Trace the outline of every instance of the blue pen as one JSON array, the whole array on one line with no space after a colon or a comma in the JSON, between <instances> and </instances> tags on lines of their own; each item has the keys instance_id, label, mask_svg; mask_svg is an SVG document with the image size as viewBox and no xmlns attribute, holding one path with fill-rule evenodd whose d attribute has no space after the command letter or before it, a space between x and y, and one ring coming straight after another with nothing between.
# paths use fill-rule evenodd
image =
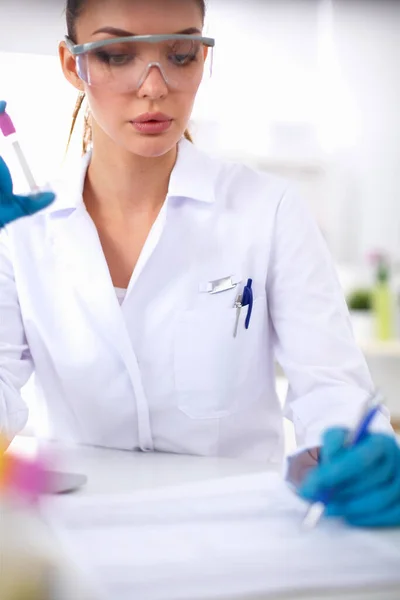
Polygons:
<instances>
[{"instance_id":1,"label":"blue pen","mask_svg":"<svg viewBox=\"0 0 400 600\"><path fill-rule=\"evenodd\" d=\"M245 321L245 328L248 329L249 327L253 306L253 298L252 283L252 279L248 279L246 286L244 287L241 304L241 307L248 306L247 314Z\"/></svg>"},{"instance_id":2,"label":"blue pen","mask_svg":"<svg viewBox=\"0 0 400 600\"><path fill-rule=\"evenodd\" d=\"M346 443L346 446L351 447L356 445L364 439L368 433L370 424L380 409L379 394L374 393L369 399L366 404L358 424L354 431L350 435ZM329 501L331 493L328 489L322 493L320 499L316 502L312 504L307 512L302 524L303 528L310 529L316 525L322 516L326 505Z\"/></svg>"}]
</instances>

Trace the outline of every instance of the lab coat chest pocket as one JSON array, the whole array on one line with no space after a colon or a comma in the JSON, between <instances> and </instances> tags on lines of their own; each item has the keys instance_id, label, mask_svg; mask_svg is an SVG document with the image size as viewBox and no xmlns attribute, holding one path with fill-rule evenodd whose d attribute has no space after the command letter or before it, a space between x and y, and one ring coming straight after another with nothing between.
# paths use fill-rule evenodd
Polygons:
<instances>
[{"instance_id":1,"label":"lab coat chest pocket","mask_svg":"<svg viewBox=\"0 0 400 600\"><path fill-rule=\"evenodd\" d=\"M191 418L221 418L238 411L246 400L246 396L257 383L260 364L263 355L262 348L267 342L267 307L265 295L255 298L249 329L245 329L246 306L241 311L236 338L234 336L236 308L223 308L219 306L213 309L210 305L184 312L178 320L174 340L174 369L177 403L179 409Z\"/></svg>"}]
</instances>

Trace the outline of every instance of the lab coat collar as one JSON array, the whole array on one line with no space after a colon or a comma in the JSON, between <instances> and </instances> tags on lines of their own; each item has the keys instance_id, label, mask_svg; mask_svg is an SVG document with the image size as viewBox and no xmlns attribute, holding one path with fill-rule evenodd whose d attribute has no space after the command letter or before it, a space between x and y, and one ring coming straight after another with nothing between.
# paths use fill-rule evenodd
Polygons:
<instances>
[{"instance_id":1,"label":"lab coat collar","mask_svg":"<svg viewBox=\"0 0 400 600\"><path fill-rule=\"evenodd\" d=\"M81 158L79 163L75 163L62 171L60 178L53 182L51 189L55 194L56 198L54 202L42 212L54 215L58 213L64 213L69 214L79 207L84 207L83 198L83 189L87 171L91 158L91 152L88 152Z\"/></svg>"},{"instance_id":2,"label":"lab coat collar","mask_svg":"<svg viewBox=\"0 0 400 600\"><path fill-rule=\"evenodd\" d=\"M215 200L215 184L220 164L184 138L179 141L177 160L171 174L167 198L185 198L212 204ZM91 158L91 151L82 156L80 165L79 176L76 176L76 170L65 173L60 182L55 182L53 189L56 194L56 201L45 210L52 214L65 211L72 211L83 204L83 190L86 174Z\"/></svg>"},{"instance_id":3,"label":"lab coat collar","mask_svg":"<svg viewBox=\"0 0 400 600\"><path fill-rule=\"evenodd\" d=\"M168 197L180 197L208 203L213 203L215 200L215 185L219 167L219 163L206 154L189 141L183 138L178 145L178 157L171 175L168 193Z\"/></svg>"}]
</instances>

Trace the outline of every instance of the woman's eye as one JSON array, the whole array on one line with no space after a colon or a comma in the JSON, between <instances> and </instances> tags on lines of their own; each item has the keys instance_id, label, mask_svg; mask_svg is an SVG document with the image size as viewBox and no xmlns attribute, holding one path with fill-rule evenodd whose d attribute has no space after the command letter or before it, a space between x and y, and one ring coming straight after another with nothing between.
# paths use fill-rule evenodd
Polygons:
<instances>
[{"instance_id":1,"label":"woman's eye","mask_svg":"<svg viewBox=\"0 0 400 600\"><path fill-rule=\"evenodd\" d=\"M133 56L129 54L110 54L106 52L98 52L97 55L100 60L105 63L111 66L123 66L130 62L133 58Z\"/></svg>"},{"instance_id":2,"label":"woman's eye","mask_svg":"<svg viewBox=\"0 0 400 600\"><path fill-rule=\"evenodd\" d=\"M174 64L178 66L185 66L195 61L197 57L197 53L192 53L190 54L183 54L185 55L175 54L171 55L170 58L173 63Z\"/></svg>"}]
</instances>

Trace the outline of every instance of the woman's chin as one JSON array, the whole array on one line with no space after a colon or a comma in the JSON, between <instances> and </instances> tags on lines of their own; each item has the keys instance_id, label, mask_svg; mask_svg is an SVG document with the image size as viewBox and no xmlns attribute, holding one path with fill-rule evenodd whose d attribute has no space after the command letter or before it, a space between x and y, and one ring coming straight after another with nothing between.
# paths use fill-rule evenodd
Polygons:
<instances>
[{"instance_id":1,"label":"woman's chin","mask_svg":"<svg viewBox=\"0 0 400 600\"><path fill-rule=\"evenodd\" d=\"M172 150L183 136L171 132L155 135L135 135L135 138L130 140L126 148L132 153L136 155L141 156L144 158L157 158L166 154Z\"/></svg>"}]
</instances>

